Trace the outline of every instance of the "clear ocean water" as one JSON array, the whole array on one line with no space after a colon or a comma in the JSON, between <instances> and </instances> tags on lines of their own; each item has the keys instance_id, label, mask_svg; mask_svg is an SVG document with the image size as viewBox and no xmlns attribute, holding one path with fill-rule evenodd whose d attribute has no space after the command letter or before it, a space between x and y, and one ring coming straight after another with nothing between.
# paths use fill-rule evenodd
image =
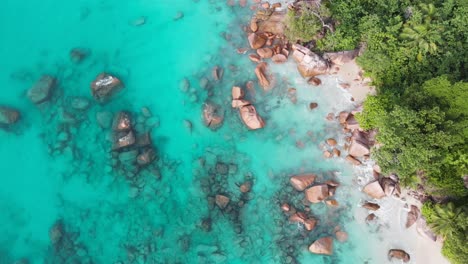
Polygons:
<instances>
[{"instance_id":1,"label":"clear ocean water","mask_svg":"<svg viewBox=\"0 0 468 264\"><path fill-rule=\"evenodd\" d=\"M353 108L352 103L333 77L323 77L323 86L309 87L294 69L293 62L270 66L277 82L271 92L264 92L256 83L254 99L257 110L266 121L266 128L255 131L246 130L235 110L230 108L231 86L244 86L248 80L255 81L254 64L235 50L249 46L241 27L248 23L251 12L248 7L228 6L225 0L78 0L74 1L40 0L23 1L3 0L0 12L0 103L21 110L21 120L11 131L0 131L0 264L23 260L35 263L295 263L382 263L387 251L376 249L379 238L363 222L365 215L357 205L363 197L358 190L356 171L342 159L323 159L322 152L326 138L335 137L342 146L344 142L338 123L325 120L327 113ZM111 153L110 130L99 127L96 115L103 112L115 113L121 110L129 111L141 131L150 131L158 158L153 164L136 175L127 175L115 165L117 157ZM311 206L312 213L320 220L317 229L308 233L300 226L288 223L287 218L280 210L281 203L287 201L301 208L303 196L288 185L288 177L302 172L318 173L321 180L335 179L341 183L336 195L340 207L328 208L324 203ZM90 82L101 72L112 72L125 83L125 88L106 104L98 104L91 95ZM52 103L37 107L27 99L26 92L44 74L55 76L59 82ZM350 239L344 243L334 242L334 256L318 256L307 252L307 246L317 238L333 234L336 225L348 233ZM203 103L207 99L221 105L225 114L224 125L213 132L203 125L201 116ZM52 245L48 234L55 223L61 223L66 244L61 248ZM222 211L212 204L216 192L231 197L231 211ZM69 55L71 48L84 47L91 52L81 63L72 62ZM87 99L91 106L85 111L70 111L70 100L78 96ZM241 194L238 186L248 179L253 183L251 193ZM211 73L214 66L224 68L222 81L214 81ZM297 88L298 101L294 105L287 95L290 87ZM189 91L181 90L181 82L186 77L190 83ZM209 78L209 89L200 88L201 78ZM144 117L142 107L151 110L152 118ZM318 102L319 108L309 111L309 102ZM184 18L174 20L180 11ZM145 24L135 25L144 18Z\"/></svg>"}]
</instances>

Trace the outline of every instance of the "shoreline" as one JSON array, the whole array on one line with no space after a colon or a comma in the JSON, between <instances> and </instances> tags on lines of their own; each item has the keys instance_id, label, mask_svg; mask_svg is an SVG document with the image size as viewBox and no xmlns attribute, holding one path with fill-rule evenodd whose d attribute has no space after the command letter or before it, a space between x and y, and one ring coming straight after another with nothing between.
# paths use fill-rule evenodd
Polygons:
<instances>
[{"instance_id":1,"label":"shoreline","mask_svg":"<svg viewBox=\"0 0 468 264\"><path fill-rule=\"evenodd\" d=\"M404 249L411 257L413 263L415 258L418 263L449 263L447 259L441 254L442 242L439 237L435 242L428 237L423 235L424 231L421 226L425 226L425 221L421 217L421 209L422 205L419 201L408 195L410 189L403 188L400 197L384 197L381 199L365 199L381 206L380 210L375 211L375 215L382 220L378 220L380 227L383 227L379 235L382 236L384 241L388 241L397 248ZM369 77L364 77L363 71L356 62L358 50L324 54L324 58L329 54L334 60L329 60L330 64L330 68L322 74L335 77L341 92L350 94L350 100L356 105L355 109L359 109L362 105L363 101L370 95L376 95L376 88L371 85L372 81ZM417 219L417 223L412 224L409 228L405 228L405 224L412 205L416 207L418 212ZM302 59L303 55L299 59L294 55L297 49L307 55L310 50L302 51L303 46L295 49L295 43L292 48L293 52L292 56L296 62L294 65L298 65L299 71L304 78L308 77L300 68L303 63ZM362 165L354 166L353 176L357 178L362 177L362 167L366 167L366 164L374 164L375 162L369 158ZM251 39L252 34L256 34L255 27L250 26L253 32L249 37L249 41L253 50L262 48L263 44L256 48ZM366 184L375 180L375 174L374 169L370 168L370 177L367 177ZM256 57L257 62L250 57L253 62L261 63L270 56L265 58L259 53L261 57ZM362 209L355 208L354 214L364 216L365 214ZM264 86L265 80L261 80L266 76L259 76L256 71L260 86ZM390 248L383 248L379 242L375 247L386 253ZM366 225L367 224L363 216L360 220L356 220L359 224ZM346 137L346 133L342 131L337 131L338 135ZM312 75L307 83L312 84L312 79L318 79ZM283 54L290 58L289 52L282 52L276 54ZM367 211L368 216L373 215L373 211ZM361 130L358 123L354 130ZM345 132L351 132L345 125ZM318 84L313 84L320 87L320 78ZM260 3L256 10L261 9ZM334 117L340 119L340 114ZM320 73L314 76L321 77ZM279 63L273 59L274 64ZM252 21L256 19L254 14ZM279 10L283 11L284 6ZM351 53L350 57L345 57ZM380 176L378 179L386 176Z\"/></svg>"}]
</instances>

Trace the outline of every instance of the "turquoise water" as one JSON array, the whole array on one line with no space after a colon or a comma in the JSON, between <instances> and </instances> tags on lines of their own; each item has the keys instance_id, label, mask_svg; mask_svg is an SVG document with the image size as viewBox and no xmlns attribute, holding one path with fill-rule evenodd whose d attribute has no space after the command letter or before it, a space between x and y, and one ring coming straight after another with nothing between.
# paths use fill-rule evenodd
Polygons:
<instances>
[{"instance_id":1,"label":"turquoise water","mask_svg":"<svg viewBox=\"0 0 468 264\"><path fill-rule=\"evenodd\" d=\"M291 64L270 67L276 78L276 87L266 94L256 84L255 106L268 125L262 130L248 131L241 122L237 112L230 107L231 87L255 79L254 66L245 55L238 55L235 49L248 46L241 25L248 23L251 12L248 8L230 7L223 1L194 0L81 1L34 0L27 2L5 0L0 11L1 105L8 105L21 110L22 120L10 131L0 130L0 255L2 264L26 258L31 263L295 263L373 263L374 254L384 256L385 252L372 252L371 242L361 238L368 228L353 221L356 205L361 197L354 182L354 170L341 159L326 160L321 156L325 138L336 137L343 146L344 140L337 123L326 121L325 115L352 107L349 97L340 90L333 77L323 77L323 85L319 88L307 86ZM122 110L130 111L141 132L150 130L158 156L151 166L132 176L113 166L116 159L111 152L110 129L102 129L95 118L98 112L116 112ZM324 203L311 206L313 215L320 220L318 227L309 233L290 223L280 210L281 203L287 201L303 209L301 194L292 190L288 183L288 177L303 172L319 173L321 180L335 179L342 183L337 192L338 208L328 208ZM92 99L89 84L102 71L116 74L126 85L108 104L100 105ZM54 75L60 83L51 103L38 107L27 100L26 91L44 74ZM334 256L326 257L310 254L306 248L317 238L332 234L337 225L350 234L347 243L335 242ZM208 98L222 106L225 112L224 125L213 132L203 125L201 117L203 102ZM66 243L60 247L51 246L49 230L60 219ZM230 213L213 206L212 197L217 193L231 197ZM69 51L76 47L87 48L91 54L79 65L70 60ZM71 111L69 101L76 96L87 98L92 104L86 111ZM210 73L216 64L225 70L222 81L214 81ZM249 180L254 184L249 194L241 194L238 185ZM286 95L289 87L297 88L298 102L294 105ZM205 77L211 80L209 91L200 87L199 80ZM184 77L190 81L191 87L186 93L179 88ZM142 114L142 107L147 107L154 117L148 118ZM224 163L228 168L226 175L215 168ZM319 107L312 111L308 109L309 102L319 102ZM202 221L211 222L211 230L203 229ZM134 25L142 16L146 19L145 25ZM184 13L183 19L173 20L179 11Z\"/></svg>"}]
</instances>

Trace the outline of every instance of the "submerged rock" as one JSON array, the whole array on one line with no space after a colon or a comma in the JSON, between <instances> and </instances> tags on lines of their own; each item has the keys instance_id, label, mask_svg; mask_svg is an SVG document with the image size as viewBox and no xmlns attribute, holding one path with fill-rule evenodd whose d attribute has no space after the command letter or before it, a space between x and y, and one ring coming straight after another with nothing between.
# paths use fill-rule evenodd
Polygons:
<instances>
[{"instance_id":1,"label":"submerged rock","mask_svg":"<svg viewBox=\"0 0 468 264\"><path fill-rule=\"evenodd\" d=\"M49 100L57 83L55 78L51 76L45 75L41 77L39 81L34 84L33 87L28 90L27 95L30 100L34 103L36 104L40 104Z\"/></svg>"},{"instance_id":2,"label":"submerged rock","mask_svg":"<svg viewBox=\"0 0 468 264\"><path fill-rule=\"evenodd\" d=\"M116 77L106 73L102 73L97 76L95 80L92 81L91 85L91 89L93 97L97 100L102 103L107 101L116 93L121 90L124 86L122 82Z\"/></svg>"},{"instance_id":3,"label":"submerged rock","mask_svg":"<svg viewBox=\"0 0 468 264\"><path fill-rule=\"evenodd\" d=\"M214 103L207 101L206 101L203 106L203 119L205 126L209 127L210 129L215 130L222 126L224 118L224 112L220 107L220 106Z\"/></svg>"},{"instance_id":4,"label":"submerged rock","mask_svg":"<svg viewBox=\"0 0 468 264\"><path fill-rule=\"evenodd\" d=\"M303 191L304 190L308 187L313 184L317 176L314 174L303 174L301 175L296 175L291 177L290 180L291 185L297 190L299 191Z\"/></svg>"},{"instance_id":5,"label":"submerged rock","mask_svg":"<svg viewBox=\"0 0 468 264\"><path fill-rule=\"evenodd\" d=\"M64 225L62 221L60 220L59 220L54 223L54 225L50 228L49 233L49 238L52 245L56 246L61 242L65 235Z\"/></svg>"},{"instance_id":6,"label":"submerged rock","mask_svg":"<svg viewBox=\"0 0 468 264\"><path fill-rule=\"evenodd\" d=\"M232 99L235 100L242 99L244 96L244 92L241 87L235 86L233 86L232 89Z\"/></svg>"},{"instance_id":7,"label":"submerged rock","mask_svg":"<svg viewBox=\"0 0 468 264\"><path fill-rule=\"evenodd\" d=\"M322 82L320 81L322 80L316 77L311 77L307 82L312 85L317 86L321 85Z\"/></svg>"},{"instance_id":8,"label":"submerged rock","mask_svg":"<svg viewBox=\"0 0 468 264\"><path fill-rule=\"evenodd\" d=\"M255 73L259 81L260 86L266 91L271 89L271 84L267 77L266 73L267 65L267 64L263 62L258 64L255 70Z\"/></svg>"},{"instance_id":9,"label":"submerged rock","mask_svg":"<svg viewBox=\"0 0 468 264\"><path fill-rule=\"evenodd\" d=\"M336 239L340 242L346 242L348 238L348 234L346 232L342 231L338 231L336 232L335 233Z\"/></svg>"},{"instance_id":10,"label":"submerged rock","mask_svg":"<svg viewBox=\"0 0 468 264\"><path fill-rule=\"evenodd\" d=\"M330 255L334 254L333 253L333 238L331 237L324 237L317 240L312 244L310 245L309 250L311 252L315 254Z\"/></svg>"},{"instance_id":11,"label":"submerged rock","mask_svg":"<svg viewBox=\"0 0 468 264\"><path fill-rule=\"evenodd\" d=\"M3 126L9 126L15 123L19 120L20 116L20 112L15 109L8 107L4 106L0 106L0 127Z\"/></svg>"},{"instance_id":12,"label":"submerged rock","mask_svg":"<svg viewBox=\"0 0 468 264\"><path fill-rule=\"evenodd\" d=\"M113 116L111 112L106 111L104 112L97 112L96 115L96 119L100 127L104 128L106 129L111 127L113 119Z\"/></svg>"},{"instance_id":13,"label":"submerged rock","mask_svg":"<svg viewBox=\"0 0 468 264\"><path fill-rule=\"evenodd\" d=\"M226 207L230 201L230 200L227 196L221 195L217 194L219 195L216 195L215 200L216 205L221 209L227 208Z\"/></svg>"},{"instance_id":14,"label":"submerged rock","mask_svg":"<svg viewBox=\"0 0 468 264\"><path fill-rule=\"evenodd\" d=\"M90 103L88 99L83 97L73 97L71 100L71 107L76 110L83 111L88 109L90 105Z\"/></svg>"},{"instance_id":15,"label":"submerged rock","mask_svg":"<svg viewBox=\"0 0 468 264\"><path fill-rule=\"evenodd\" d=\"M90 54L90 50L85 48L81 48L77 47L78 48L73 48L70 52L70 58L73 62L78 63L79 63L86 59Z\"/></svg>"},{"instance_id":16,"label":"submerged rock","mask_svg":"<svg viewBox=\"0 0 468 264\"><path fill-rule=\"evenodd\" d=\"M156 157L156 155L155 151L151 148L146 148L148 149L142 150L144 151L137 156L137 161L138 165L143 166L150 164Z\"/></svg>"},{"instance_id":17,"label":"submerged rock","mask_svg":"<svg viewBox=\"0 0 468 264\"><path fill-rule=\"evenodd\" d=\"M321 184L308 188L305 192L305 196L308 201L312 203L318 203L326 199L329 195L328 189L328 185L326 184Z\"/></svg>"},{"instance_id":18,"label":"submerged rock","mask_svg":"<svg viewBox=\"0 0 468 264\"><path fill-rule=\"evenodd\" d=\"M112 126L114 131L126 131L132 128L132 125L130 115L128 112L122 111L116 114L113 121L113 125Z\"/></svg>"},{"instance_id":19,"label":"submerged rock","mask_svg":"<svg viewBox=\"0 0 468 264\"><path fill-rule=\"evenodd\" d=\"M115 150L120 149L126 147L132 146L135 142L135 136L132 130L127 131L129 132L117 132L119 133L115 134L114 139L113 149Z\"/></svg>"},{"instance_id":20,"label":"submerged rock","mask_svg":"<svg viewBox=\"0 0 468 264\"><path fill-rule=\"evenodd\" d=\"M391 249L390 251L389 249L388 256L389 260L391 260L394 258L401 260L405 263L409 262L410 260L410 255L406 252L404 250L398 249Z\"/></svg>"}]
</instances>

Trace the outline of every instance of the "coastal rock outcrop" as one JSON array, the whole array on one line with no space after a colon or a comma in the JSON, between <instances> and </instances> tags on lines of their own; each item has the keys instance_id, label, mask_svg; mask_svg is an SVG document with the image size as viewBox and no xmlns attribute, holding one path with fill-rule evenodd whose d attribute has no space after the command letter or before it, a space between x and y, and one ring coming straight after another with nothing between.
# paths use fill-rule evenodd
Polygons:
<instances>
[{"instance_id":1,"label":"coastal rock outcrop","mask_svg":"<svg viewBox=\"0 0 468 264\"><path fill-rule=\"evenodd\" d=\"M318 75L327 73L329 69L329 66L326 60L311 51L305 47L295 43L292 47L293 49L293 53L292 55L298 66L297 66L300 73L304 78L313 77Z\"/></svg>"},{"instance_id":2,"label":"coastal rock outcrop","mask_svg":"<svg viewBox=\"0 0 468 264\"><path fill-rule=\"evenodd\" d=\"M291 185L297 190L299 191L303 191L304 190L308 187L313 184L317 176L314 174L303 174L301 175L296 175L291 177L290 180Z\"/></svg>"},{"instance_id":3,"label":"coastal rock outcrop","mask_svg":"<svg viewBox=\"0 0 468 264\"><path fill-rule=\"evenodd\" d=\"M305 229L308 231L310 231L314 229L317 223L317 220L313 218L309 218L305 213L301 212L296 212L289 217L289 221L293 223L299 223L303 224Z\"/></svg>"},{"instance_id":4,"label":"coastal rock outcrop","mask_svg":"<svg viewBox=\"0 0 468 264\"><path fill-rule=\"evenodd\" d=\"M215 130L222 126L224 118L224 112L220 107L220 106L214 103L207 101L206 101L203 106L203 118L204 124L208 127L213 130Z\"/></svg>"},{"instance_id":5,"label":"coastal rock outcrop","mask_svg":"<svg viewBox=\"0 0 468 264\"><path fill-rule=\"evenodd\" d=\"M263 120L258 114L254 106L252 105L248 105L240 107L239 111L241 118L244 123L249 129L254 130L262 128L266 125L265 124Z\"/></svg>"},{"instance_id":6,"label":"coastal rock outcrop","mask_svg":"<svg viewBox=\"0 0 468 264\"><path fill-rule=\"evenodd\" d=\"M108 101L115 93L119 91L124 87L122 82L116 77L112 75L105 73L100 73L96 78L96 79L92 81L91 85L91 89L93 97L98 101L102 103Z\"/></svg>"},{"instance_id":7,"label":"coastal rock outcrop","mask_svg":"<svg viewBox=\"0 0 468 264\"><path fill-rule=\"evenodd\" d=\"M418 207L414 205L411 205L410 208L410 210L407 215L406 228L408 228L412 226L418 219L420 215L420 211Z\"/></svg>"},{"instance_id":8,"label":"coastal rock outcrop","mask_svg":"<svg viewBox=\"0 0 468 264\"><path fill-rule=\"evenodd\" d=\"M314 242L309 247L309 251L315 254L330 255L334 254L333 253L333 238L331 237L324 237L319 239Z\"/></svg>"},{"instance_id":9,"label":"coastal rock outcrop","mask_svg":"<svg viewBox=\"0 0 468 264\"><path fill-rule=\"evenodd\" d=\"M0 106L0 127L4 127L9 126L15 123L19 120L20 116L20 112L17 110L10 107L2 106Z\"/></svg>"},{"instance_id":10,"label":"coastal rock outcrop","mask_svg":"<svg viewBox=\"0 0 468 264\"><path fill-rule=\"evenodd\" d=\"M36 104L40 104L49 100L53 92L57 82L55 78L51 76L45 75L41 77L39 81L34 84L33 87L30 88L27 93L28 98L34 103Z\"/></svg>"},{"instance_id":11,"label":"coastal rock outcrop","mask_svg":"<svg viewBox=\"0 0 468 264\"><path fill-rule=\"evenodd\" d=\"M305 192L305 196L308 201L312 203L318 203L324 200L328 197L329 197L329 189L327 184L321 184L308 188Z\"/></svg>"},{"instance_id":12,"label":"coastal rock outcrop","mask_svg":"<svg viewBox=\"0 0 468 264\"><path fill-rule=\"evenodd\" d=\"M370 183L369 183L364 187L362 191L371 197L376 199L380 199L384 197L385 197L385 193L382 187L378 181L374 181Z\"/></svg>"},{"instance_id":13,"label":"coastal rock outcrop","mask_svg":"<svg viewBox=\"0 0 468 264\"><path fill-rule=\"evenodd\" d=\"M253 49L259 49L263 47L266 44L267 40L267 39L263 34L251 33L250 35L249 33L248 39L250 46Z\"/></svg>"},{"instance_id":14,"label":"coastal rock outcrop","mask_svg":"<svg viewBox=\"0 0 468 264\"><path fill-rule=\"evenodd\" d=\"M271 89L271 84L267 77L266 72L267 68L267 64L263 62L262 62L258 64L255 70L255 73L259 81L260 86L266 91L267 91Z\"/></svg>"},{"instance_id":15,"label":"coastal rock outcrop","mask_svg":"<svg viewBox=\"0 0 468 264\"><path fill-rule=\"evenodd\" d=\"M410 255L406 252L404 250L398 249L391 249L390 251L389 249L388 256L389 260L391 260L394 258L398 259L406 263L410 261Z\"/></svg>"},{"instance_id":16,"label":"coastal rock outcrop","mask_svg":"<svg viewBox=\"0 0 468 264\"><path fill-rule=\"evenodd\" d=\"M346 63L351 61L357 57L359 53L359 49L355 49L357 50L353 50L334 52L328 52L323 54L323 58L329 61L333 64L338 65L342 65Z\"/></svg>"}]
</instances>

